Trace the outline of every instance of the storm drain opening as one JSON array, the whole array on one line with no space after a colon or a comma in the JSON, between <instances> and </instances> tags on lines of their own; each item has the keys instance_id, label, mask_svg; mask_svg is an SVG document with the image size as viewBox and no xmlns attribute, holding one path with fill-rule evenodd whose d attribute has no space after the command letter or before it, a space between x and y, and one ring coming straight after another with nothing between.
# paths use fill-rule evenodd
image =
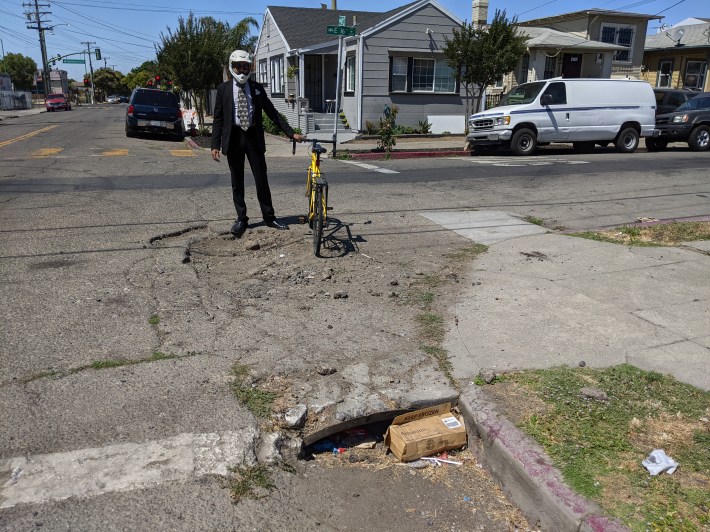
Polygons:
<instances>
[{"instance_id":1,"label":"storm drain opening","mask_svg":"<svg viewBox=\"0 0 710 532\"><path fill-rule=\"evenodd\" d=\"M361 462L380 463L384 461L409 462L422 461L437 465L444 463L461 464L449 459L448 453L463 450L467 445L467 433L462 417L449 402L413 411L394 411L384 412L357 419L318 431L304 439L304 448L301 457L307 460L313 460L323 455L334 455L353 463Z\"/></svg>"}]
</instances>

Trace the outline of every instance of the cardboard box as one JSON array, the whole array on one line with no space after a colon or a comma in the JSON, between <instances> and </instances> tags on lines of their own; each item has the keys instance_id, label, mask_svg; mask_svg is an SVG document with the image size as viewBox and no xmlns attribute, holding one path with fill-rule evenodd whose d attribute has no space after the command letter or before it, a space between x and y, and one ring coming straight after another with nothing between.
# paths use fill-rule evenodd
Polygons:
<instances>
[{"instance_id":1,"label":"cardboard box","mask_svg":"<svg viewBox=\"0 0 710 532\"><path fill-rule=\"evenodd\" d=\"M423 456L430 456L446 450L451 450L463 447L467 442L467 433L462 421L451 412L451 403L439 405L400 415L395 418L385 434L385 443L397 458L404 462L415 460Z\"/></svg>"}]
</instances>

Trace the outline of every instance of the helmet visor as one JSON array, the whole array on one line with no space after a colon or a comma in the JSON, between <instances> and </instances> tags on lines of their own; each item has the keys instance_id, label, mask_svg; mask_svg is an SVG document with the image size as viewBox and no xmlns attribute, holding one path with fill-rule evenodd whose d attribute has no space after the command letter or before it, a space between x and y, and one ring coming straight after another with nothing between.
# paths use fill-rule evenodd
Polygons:
<instances>
[{"instance_id":1,"label":"helmet visor","mask_svg":"<svg viewBox=\"0 0 710 532\"><path fill-rule=\"evenodd\" d=\"M232 62L231 65L232 70L236 72L240 72L249 73L251 70L251 65L250 63L242 62Z\"/></svg>"}]
</instances>

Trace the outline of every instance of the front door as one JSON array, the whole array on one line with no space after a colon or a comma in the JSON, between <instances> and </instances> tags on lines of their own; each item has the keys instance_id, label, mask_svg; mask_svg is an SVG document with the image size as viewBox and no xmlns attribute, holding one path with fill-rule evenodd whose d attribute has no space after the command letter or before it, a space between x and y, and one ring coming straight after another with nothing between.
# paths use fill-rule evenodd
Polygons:
<instances>
[{"instance_id":1,"label":"front door","mask_svg":"<svg viewBox=\"0 0 710 532\"><path fill-rule=\"evenodd\" d=\"M562 77L567 78L581 78L582 54L563 54Z\"/></svg>"},{"instance_id":2,"label":"front door","mask_svg":"<svg viewBox=\"0 0 710 532\"><path fill-rule=\"evenodd\" d=\"M304 94L309 103L309 110L321 112L323 103L323 64L321 55L304 55L304 66L305 70L304 79Z\"/></svg>"}]
</instances>

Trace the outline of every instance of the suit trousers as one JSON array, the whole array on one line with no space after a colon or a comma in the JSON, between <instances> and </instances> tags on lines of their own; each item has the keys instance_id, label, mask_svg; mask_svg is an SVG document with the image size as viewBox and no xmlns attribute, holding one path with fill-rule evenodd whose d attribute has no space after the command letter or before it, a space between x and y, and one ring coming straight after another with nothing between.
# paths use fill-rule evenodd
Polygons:
<instances>
[{"instance_id":1,"label":"suit trousers","mask_svg":"<svg viewBox=\"0 0 710 532\"><path fill-rule=\"evenodd\" d=\"M230 170L233 200L237 215L237 219L246 222L248 221L245 199L244 171L245 155L248 160L254 177L257 195L264 221L268 223L274 220L275 216L267 175L267 169L265 157L257 137L260 133L255 127L251 127L245 132L240 127L235 125L231 129L227 158Z\"/></svg>"}]
</instances>

